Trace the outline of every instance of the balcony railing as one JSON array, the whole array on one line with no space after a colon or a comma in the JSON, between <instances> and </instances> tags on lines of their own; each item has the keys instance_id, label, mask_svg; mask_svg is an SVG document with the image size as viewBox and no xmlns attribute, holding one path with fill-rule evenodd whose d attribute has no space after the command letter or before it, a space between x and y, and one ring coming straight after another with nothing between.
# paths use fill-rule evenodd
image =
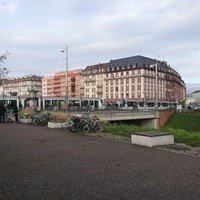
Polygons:
<instances>
[{"instance_id":1,"label":"balcony railing","mask_svg":"<svg viewBox=\"0 0 200 200\"><path fill-rule=\"evenodd\" d=\"M84 80L86 81L84 82L95 82L97 80L94 78L89 78Z\"/></svg>"}]
</instances>

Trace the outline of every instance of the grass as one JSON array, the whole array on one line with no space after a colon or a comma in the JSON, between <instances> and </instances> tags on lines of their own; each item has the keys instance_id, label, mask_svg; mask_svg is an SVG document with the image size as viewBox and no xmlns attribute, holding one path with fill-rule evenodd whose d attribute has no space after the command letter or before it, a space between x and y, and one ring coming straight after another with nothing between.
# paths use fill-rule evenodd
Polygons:
<instances>
[{"instance_id":1,"label":"grass","mask_svg":"<svg viewBox=\"0 0 200 200\"><path fill-rule=\"evenodd\" d=\"M174 134L175 142L178 143L184 143L193 147L200 147L200 112L193 112L189 113L175 113L170 120L166 125L166 126L159 130L164 131L166 131L171 133ZM142 127L131 124L117 123L106 123L104 126L104 131L107 133L114 135L118 135L123 137L130 138L132 133L134 132L138 132L154 130L156 129L151 129L147 127Z\"/></svg>"},{"instance_id":2,"label":"grass","mask_svg":"<svg viewBox=\"0 0 200 200\"><path fill-rule=\"evenodd\" d=\"M118 135L124 137L130 138L132 133L136 132L140 132L149 130L153 130L154 129L150 129L147 127L142 127L135 125L131 124L119 123L106 123L104 126L104 132L105 132L112 135Z\"/></svg>"},{"instance_id":3,"label":"grass","mask_svg":"<svg viewBox=\"0 0 200 200\"><path fill-rule=\"evenodd\" d=\"M174 134L175 140L175 142L180 143L184 143L189 145L193 147L200 147L200 112L190 112L188 113L175 113L168 123L166 125L162 130L164 130Z\"/></svg>"}]
</instances>

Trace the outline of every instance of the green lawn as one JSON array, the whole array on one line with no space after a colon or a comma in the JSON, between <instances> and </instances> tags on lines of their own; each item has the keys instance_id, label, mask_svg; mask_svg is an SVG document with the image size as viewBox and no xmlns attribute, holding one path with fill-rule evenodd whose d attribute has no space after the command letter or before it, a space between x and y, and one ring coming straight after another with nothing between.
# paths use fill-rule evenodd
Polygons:
<instances>
[{"instance_id":1,"label":"green lawn","mask_svg":"<svg viewBox=\"0 0 200 200\"><path fill-rule=\"evenodd\" d=\"M150 129L146 127L142 127L135 125L131 124L119 123L109 123L109 122L104 125L104 132L114 135L119 135L121 136L130 138L132 133L137 132L139 132L151 130L156 130L154 129Z\"/></svg>"},{"instance_id":2,"label":"green lawn","mask_svg":"<svg viewBox=\"0 0 200 200\"><path fill-rule=\"evenodd\" d=\"M177 143L184 143L193 147L200 147L200 112L189 112L187 113L175 113L169 121L164 128L161 129L161 131L166 131L171 133L174 134L176 144ZM146 127L140 127L135 125L129 124L120 123L116 123L110 124L112 123L106 123L104 127L104 131L107 133L114 135L119 135L121 136L130 138L132 133L136 132L146 131L153 130Z\"/></svg>"},{"instance_id":3,"label":"green lawn","mask_svg":"<svg viewBox=\"0 0 200 200\"><path fill-rule=\"evenodd\" d=\"M169 131L169 132L174 134L175 138L175 142L180 143L184 143L194 147L200 147L200 112L190 112L186 113L182 112L184 113L175 113L170 120L163 129L164 130Z\"/></svg>"}]
</instances>

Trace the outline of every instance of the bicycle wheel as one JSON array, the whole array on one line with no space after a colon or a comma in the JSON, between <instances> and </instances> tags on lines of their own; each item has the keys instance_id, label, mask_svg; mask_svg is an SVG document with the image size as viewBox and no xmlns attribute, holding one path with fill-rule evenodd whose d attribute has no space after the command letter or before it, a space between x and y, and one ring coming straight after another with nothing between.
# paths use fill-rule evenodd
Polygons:
<instances>
[{"instance_id":1,"label":"bicycle wheel","mask_svg":"<svg viewBox=\"0 0 200 200\"><path fill-rule=\"evenodd\" d=\"M70 127L70 131L74 133L77 132L78 132L78 127L74 125L76 124L72 124Z\"/></svg>"},{"instance_id":2,"label":"bicycle wheel","mask_svg":"<svg viewBox=\"0 0 200 200\"><path fill-rule=\"evenodd\" d=\"M37 125L41 122L40 121L38 118L34 117L31 122L33 125Z\"/></svg>"},{"instance_id":3,"label":"bicycle wheel","mask_svg":"<svg viewBox=\"0 0 200 200\"><path fill-rule=\"evenodd\" d=\"M61 127L64 129L68 129L69 127L69 126L68 122L63 122L65 123L62 123Z\"/></svg>"},{"instance_id":4,"label":"bicycle wheel","mask_svg":"<svg viewBox=\"0 0 200 200\"><path fill-rule=\"evenodd\" d=\"M103 131L103 128L100 122L96 122L94 128L95 132L99 132L98 133Z\"/></svg>"},{"instance_id":5,"label":"bicycle wheel","mask_svg":"<svg viewBox=\"0 0 200 200\"><path fill-rule=\"evenodd\" d=\"M46 118L42 118L40 122L41 125L44 126L48 124L48 119Z\"/></svg>"},{"instance_id":6,"label":"bicycle wheel","mask_svg":"<svg viewBox=\"0 0 200 200\"><path fill-rule=\"evenodd\" d=\"M84 133L88 133L90 130L90 128L88 124L85 124L82 128L82 132Z\"/></svg>"}]
</instances>

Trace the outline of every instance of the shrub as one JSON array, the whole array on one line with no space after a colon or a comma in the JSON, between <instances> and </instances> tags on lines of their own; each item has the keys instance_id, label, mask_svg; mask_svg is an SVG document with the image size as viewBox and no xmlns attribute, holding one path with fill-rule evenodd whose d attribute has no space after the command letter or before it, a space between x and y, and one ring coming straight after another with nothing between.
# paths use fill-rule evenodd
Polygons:
<instances>
[{"instance_id":1,"label":"shrub","mask_svg":"<svg viewBox=\"0 0 200 200\"><path fill-rule=\"evenodd\" d=\"M34 111L30 109L26 109L28 110L23 110L19 111L18 115L20 119L21 118L26 119L31 118L35 115L35 111Z\"/></svg>"},{"instance_id":2,"label":"shrub","mask_svg":"<svg viewBox=\"0 0 200 200\"><path fill-rule=\"evenodd\" d=\"M63 123L61 122L66 122L69 116L70 116L69 113L63 112L52 112L51 115L51 121L54 122L58 122Z\"/></svg>"}]
</instances>

